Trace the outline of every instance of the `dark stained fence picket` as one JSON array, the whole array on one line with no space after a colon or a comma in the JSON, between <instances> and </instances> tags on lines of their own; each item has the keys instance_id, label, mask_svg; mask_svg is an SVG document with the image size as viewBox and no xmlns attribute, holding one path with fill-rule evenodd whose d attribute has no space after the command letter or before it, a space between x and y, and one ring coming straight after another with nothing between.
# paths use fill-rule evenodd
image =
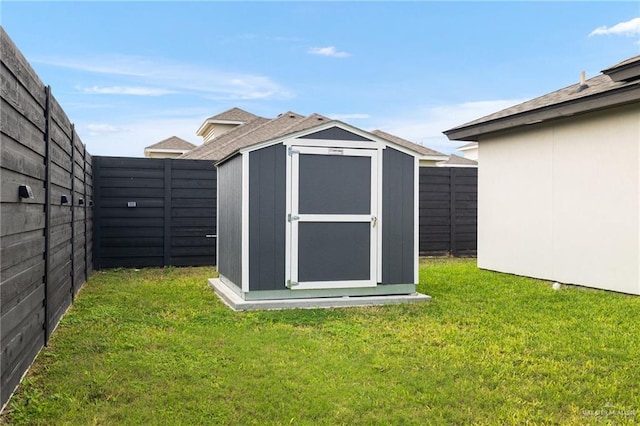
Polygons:
<instances>
[{"instance_id":1,"label":"dark stained fence picket","mask_svg":"<svg viewBox=\"0 0 640 426\"><path fill-rule=\"evenodd\" d=\"M420 171L419 206L419 250L421 256L453 256L457 257L476 256L477 250L477 168L433 167L421 167Z\"/></svg>"},{"instance_id":2,"label":"dark stained fence picket","mask_svg":"<svg viewBox=\"0 0 640 426\"><path fill-rule=\"evenodd\" d=\"M96 269L123 267L194 266L216 265L216 191L217 173L212 161L195 160L107 157L93 156L95 199L96 205L94 221L94 261Z\"/></svg>"},{"instance_id":3,"label":"dark stained fence picket","mask_svg":"<svg viewBox=\"0 0 640 426\"><path fill-rule=\"evenodd\" d=\"M42 347L47 344L49 337L72 302L75 295L92 272L91 241L91 220L92 178L91 159L70 121L58 103L2 28L0 27L1 116L0 129L1 145L0 232L0 407L5 404ZM18 191L21 185L29 185L34 198L21 198Z\"/></svg>"}]
</instances>

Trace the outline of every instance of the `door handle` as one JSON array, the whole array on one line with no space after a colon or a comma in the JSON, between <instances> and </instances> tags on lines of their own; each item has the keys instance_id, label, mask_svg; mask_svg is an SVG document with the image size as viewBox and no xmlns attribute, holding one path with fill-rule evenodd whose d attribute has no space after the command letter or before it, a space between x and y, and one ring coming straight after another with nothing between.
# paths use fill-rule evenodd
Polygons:
<instances>
[{"instance_id":1,"label":"door handle","mask_svg":"<svg viewBox=\"0 0 640 426\"><path fill-rule=\"evenodd\" d=\"M376 216L372 216L371 220L372 226L372 227L376 227L377 223L378 220Z\"/></svg>"},{"instance_id":2,"label":"door handle","mask_svg":"<svg viewBox=\"0 0 640 426\"><path fill-rule=\"evenodd\" d=\"M218 236L214 234L207 234L206 233L205 238L215 238Z\"/></svg>"}]
</instances>

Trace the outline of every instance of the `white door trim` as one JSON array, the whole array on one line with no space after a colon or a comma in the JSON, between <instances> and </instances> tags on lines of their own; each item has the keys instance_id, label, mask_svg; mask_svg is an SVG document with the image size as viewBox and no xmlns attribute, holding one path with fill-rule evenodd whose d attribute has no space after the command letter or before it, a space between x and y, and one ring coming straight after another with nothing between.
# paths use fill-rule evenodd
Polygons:
<instances>
[{"instance_id":1,"label":"white door trim","mask_svg":"<svg viewBox=\"0 0 640 426\"><path fill-rule=\"evenodd\" d=\"M380 213L379 197L380 189L379 171L380 165L381 149L365 149L325 147L291 146L287 158L287 210L289 214L286 237L287 245L285 252L286 256L287 286L293 290L364 287L376 287L381 271L379 259L381 254L379 247ZM299 234L298 227L300 222L363 222L370 223L370 268L368 280L299 282L298 277L298 240ZM336 214L299 214L299 154L331 155L367 157L371 158L371 192L370 196L371 202L370 214L356 214L352 215Z\"/></svg>"}]
</instances>

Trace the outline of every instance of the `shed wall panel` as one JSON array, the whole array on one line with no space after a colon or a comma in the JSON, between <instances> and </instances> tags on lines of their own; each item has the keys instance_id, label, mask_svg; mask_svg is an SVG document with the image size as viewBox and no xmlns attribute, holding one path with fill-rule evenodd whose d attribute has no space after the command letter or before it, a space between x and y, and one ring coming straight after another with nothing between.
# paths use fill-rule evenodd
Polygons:
<instances>
[{"instance_id":1,"label":"shed wall panel","mask_svg":"<svg viewBox=\"0 0 640 426\"><path fill-rule=\"evenodd\" d=\"M217 193L219 202L218 221L218 245L220 252L218 256L218 267L219 273L241 288L242 284L242 167L242 157L239 155L218 166L218 189Z\"/></svg>"},{"instance_id":2,"label":"shed wall panel","mask_svg":"<svg viewBox=\"0 0 640 426\"><path fill-rule=\"evenodd\" d=\"M399 284L414 283L415 254L414 245L414 222L415 212L414 205L415 191L414 186L415 158L391 148L386 148L383 153L383 164L382 179L383 183L382 216L382 284Z\"/></svg>"},{"instance_id":3,"label":"shed wall panel","mask_svg":"<svg viewBox=\"0 0 640 426\"><path fill-rule=\"evenodd\" d=\"M280 144L250 152L249 163L249 263L249 291L264 290L285 289L285 242L286 210L286 147Z\"/></svg>"}]
</instances>

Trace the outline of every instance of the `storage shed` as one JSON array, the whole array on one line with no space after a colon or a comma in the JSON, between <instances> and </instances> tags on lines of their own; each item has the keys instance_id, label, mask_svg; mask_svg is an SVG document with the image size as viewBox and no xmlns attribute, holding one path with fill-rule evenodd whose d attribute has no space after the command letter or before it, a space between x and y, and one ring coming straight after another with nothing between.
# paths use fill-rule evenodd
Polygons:
<instances>
[{"instance_id":1,"label":"storage shed","mask_svg":"<svg viewBox=\"0 0 640 426\"><path fill-rule=\"evenodd\" d=\"M418 276L418 152L339 121L310 116L305 125L293 126L279 136L242 147L229 146L223 159L218 162L218 269L221 282L244 300L258 300L350 296L405 295L415 293Z\"/></svg>"}]
</instances>

